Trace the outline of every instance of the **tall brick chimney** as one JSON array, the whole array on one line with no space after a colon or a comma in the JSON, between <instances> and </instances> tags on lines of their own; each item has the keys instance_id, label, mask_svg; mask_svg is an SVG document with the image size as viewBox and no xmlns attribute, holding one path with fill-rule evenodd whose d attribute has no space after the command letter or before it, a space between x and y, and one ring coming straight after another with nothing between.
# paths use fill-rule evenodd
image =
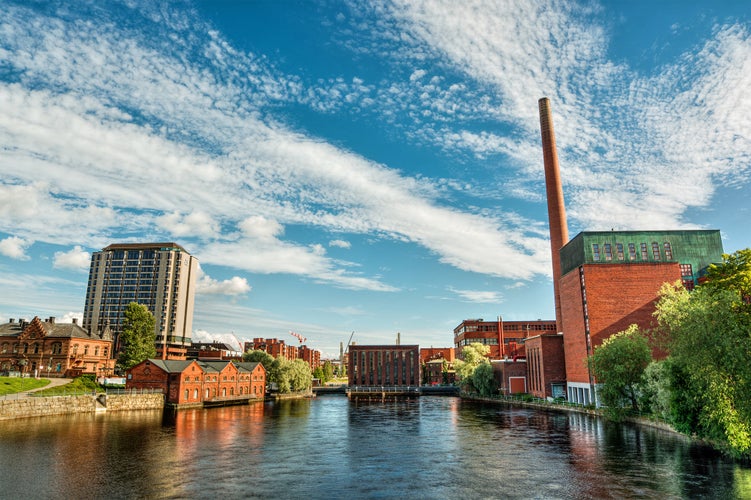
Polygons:
<instances>
[{"instance_id":1,"label":"tall brick chimney","mask_svg":"<svg viewBox=\"0 0 751 500\"><path fill-rule=\"evenodd\" d=\"M568 232L563 194L557 154L550 102L546 96L538 100L539 108L546 188L549 222L552 263L555 307L556 323L558 331L562 331L560 287L561 267L559 250L569 241Z\"/></svg>"}]
</instances>

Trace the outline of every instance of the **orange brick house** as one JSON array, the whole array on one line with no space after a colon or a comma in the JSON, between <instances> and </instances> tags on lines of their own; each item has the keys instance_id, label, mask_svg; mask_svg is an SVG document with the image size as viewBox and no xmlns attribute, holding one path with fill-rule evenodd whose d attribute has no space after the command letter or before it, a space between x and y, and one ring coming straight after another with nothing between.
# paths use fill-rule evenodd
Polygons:
<instances>
[{"instance_id":1,"label":"orange brick house","mask_svg":"<svg viewBox=\"0 0 751 500\"><path fill-rule=\"evenodd\" d=\"M252 399L263 399L265 394L266 372L261 363L235 363L227 361L173 360L148 359L128 370L126 374L126 389L159 389L165 394L167 403L177 406L201 406L214 403L246 402Z\"/></svg>"},{"instance_id":2,"label":"orange brick house","mask_svg":"<svg viewBox=\"0 0 751 500\"><path fill-rule=\"evenodd\" d=\"M97 376L111 376L114 370L115 360L111 358L112 352L112 338L109 328L105 328L101 335L92 335L80 326L75 319L72 323L58 323L53 316L43 321L37 316L31 321L11 319L8 323L0 325L0 371L8 373L17 373L23 376L54 377L74 377L83 374L89 374Z\"/></svg>"}]
</instances>

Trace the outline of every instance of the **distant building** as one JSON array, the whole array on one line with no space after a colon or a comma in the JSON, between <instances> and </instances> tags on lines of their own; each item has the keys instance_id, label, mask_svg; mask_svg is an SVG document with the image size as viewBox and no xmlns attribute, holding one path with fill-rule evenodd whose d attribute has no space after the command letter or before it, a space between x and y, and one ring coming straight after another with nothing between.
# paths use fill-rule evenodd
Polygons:
<instances>
[{"instance_id":1,"label":"distant building","mask_svg":"<svg viewBox=\"0 0 751 500\"><path fill-rule=\"evenodd\" d=\"M525 357L523 340L530 336L556 332L556 322L551 320L521 321L505 321L501 318L495 321L485 321L481 319L466 319L454 329L454 343L456 356L461 359L461 352L464 347L473 343L479 343L490 347L489 359L497 359Z\"/></svg>"},{"instance_id":2,"label":"distant building","mask_svg":"<svg viewBox=\"0 0 751 500\"><path fill-rule=\"evenodd\" d=\"M320 366L321 366L321 352L310 348L305 345L298 346L286 344L286 341L275 338L254 338L252 342L245 342L244 347L246 352L250 350L260 350L265 352L275 358L281 358L290 360L301 359L310 365L311 371Z\"/></svg>"},{"instance_id":3,"label":"distant building","mask_svg":"<svg viewBox=\"0 0 751 500\"><path fill-rule=\"evenodd\" d=\"M566 367L563 343L564 337L560 334L550 333L529 337L525 340L528 392L534 396L541 398L566 398Z\"/></svg>"},{"instance_id":4,"label":"distant building","mask_svg":"<svg viewBox=\"0 0 751 500\"><path fill-rule=\"evenodd\" d=\"M97 376L109 376L113 374L115 360L111 358L112 338L110 331L106 328L97 335L92 335L78 324L76 320L71 323L58 323L53 316L44 321L36 317L31 321L11 319L8 323L0 325L0 370L5 373L15 372L22 375L52 377L75 377L85 373Z\"/></svg>"},{"instance_id":5,"label":"distant building","mask_svg":"<svg viewBox=\"0 0 751 500\"><path fill-rule=\"evenodd\" d=\"M350 386L417 386L421 385L419 346L415 345L349 345L348 382Z\"/></svg>"},{"instance_id":6,"label":"distant building","mask_svg":"<svg viewBox=\"0 0 751 500\"><path fill-rule=\"evenodd\" d=\"M209 361L212 360L231 360L242 361L242 353L231 345L221 342L193 342L187 352L187 359L196 359Z\"/></svg>"},{"instance_id":7,"label":"distant building","mask_svg":"<svg viewBox=\"0 0 751 500\"><path fill-rule=\"evenodd\" d=\"M719 230L682 230L678 231L615 231L581 232L560 249L561 274L560 282L563 340L564 344L568 400L582 404L596 403L593 392L596 382L589 370L587 358L606 338L635 324L644 329L655 326L654 312L659 290L664 283L682 282L689 290L703 280L708 266L722 260L723 249Z\"/></svg>"},{"instance_id":8,"label":"distant building","mask_svg":"<svg viewBox=\"0 0 751 500\"><path fill-rule=\"evenodd\" d=\"M317 368L321 366L321 352L318 350L312 349L304 345L298 346L298 359L302 359L310 366L311 370L315 370Z\"/></svg>"},{"instance_id":9,"label":"distant building","mask_svg":"<svg viewBox=\"0 0 751 500\"><path fill-rule=\"evenodd\" d=\"M217 404L241 403L265 398L266 372L261 363L236 363L224 361L174 360L148 359L129 369L126 375L126 389L157 389L165 394L166 402L174 406L203 406Z\"/></svg>"},{"instance_id":10,"label":"distant building","mask_svg":"<svg viewBox=\"0 0 751 500\"><path fill-rule=\"evenodd\" d=\"M495 381L499 389L499 392L504 395L521 394L528 392L527 375L527 364L526 360L520 359L503 359L490 361Z\"/></svg>"},{"instance_id":11,"label":"distant building","mask_svg":"<svg viewBox=\"0 0 751 500\"><path fill-rule=\"evenodd\" d=\"M453 347L435 348L420 348L420 359L422 366L422 376L423 384L428 385L442 385L455 383L455 373L453 365L455 359Z\"/></svg>"},{"instance_id":12,"label":"distant building","mask_svg":"<svg viewBox=\"0 0 751 500\"><path fill-rule=\"evenodd\" d=\"M449 363L453 363L455 356L455 349L452 347L447 347L437 348L432 347L428 348L420 348L420 359L422 363L425 363L432 360L445 360Z\"/></svg>"},{"instance_id":13,"label":"distant building","mask_svg":"<svg viewBox=\"0 0 751 500\"><path fill-rule=\"evenodd\" d=\"M136 302L147 307L155 318L155 325L157 357L164 359L185 359L191 340L196 276L198 271L198 261L182 247L174 243L126 243L110 245L98 252L92 254L84 311L83 328L97 334L109 326L114 336L115 348L120 349L119 338L122 328L123 312L130 302Z\"/></svg>"},{"instance_id":14,"label":"distant building","mask_svg":"<svg viewBox=\"0 0 751 500\"><path fill-rule=\"evenodd\" d=\"M254 338L252 342L245 342L245 350L261 350L276 358L280 357L284 359L293 360L297 358L297 347L288 345L284 340L280 340L276 338Z\"/></svg>"}]
</instances>

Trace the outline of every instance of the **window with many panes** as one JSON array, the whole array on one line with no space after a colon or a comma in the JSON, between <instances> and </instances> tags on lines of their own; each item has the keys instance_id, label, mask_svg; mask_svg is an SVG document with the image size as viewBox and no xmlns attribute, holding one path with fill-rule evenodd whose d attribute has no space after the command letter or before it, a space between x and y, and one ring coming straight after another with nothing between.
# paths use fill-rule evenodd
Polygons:
<instances>
[{"instance_id":1,"label":"window with many panes","mask_svg":"<svg viewBox=\"0 0 751 500\"><path fill-rule=\"evenodd\" d=\"M600 259L600 251L599 246L598 244L594 244L592 245L593 255L593 260L595 261L599 261Z\"/></svg>"},{"instance_id":2,"label":"window with many panes","mask_svg":"<svg viewBox=\"0 0 751 500\"><path fill-rule=\"evenodd\" d=\"M631 260L635 260L636 258L636 248L634 243L629 243L628 245L629 255L629 259Z\"/></svg>"},{"instance_id":3,"label":"window with many panes","mask_svg":"<svg viewBox=\"0 0 751 500\"><path fill-rule=\"evenodd\" d=\"M604 248L605 260L609 261L612 260L612 250L611 245L610 243L606 243L605 245L604 243Z\"/></svg>"},{"instance_id":4,"label":"window with many panes","mask_svg":"<svg viewBox=\"0 0 751 500\"><path fill-rule=\"evenodd\" d=\"M656 260L660 260L660 247L658 243L656 242L652 242L652 247L653 259Z\"/></svg>"},{"instance_id":5,"label":"window with many panes","mask_svg":"<svg viewBox=\"0 0 751 500\"><path fill-rule=\"evenodd\" d=\"M663 246L666 260L672 260L673 258L672 250L671 245L669 242L665 242Z\"/></svg>"}]
</instances>

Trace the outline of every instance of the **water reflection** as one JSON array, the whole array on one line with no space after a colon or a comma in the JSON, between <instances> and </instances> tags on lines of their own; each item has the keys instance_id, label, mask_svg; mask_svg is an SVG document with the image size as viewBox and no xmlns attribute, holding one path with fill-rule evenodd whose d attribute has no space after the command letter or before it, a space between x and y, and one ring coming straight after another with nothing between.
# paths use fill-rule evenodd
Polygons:
<instances>
[{"instance_id":1,"label":"water reflection","mask_svg":"<svg viewBox=\"0 0 751 500\"><path fill-rule=\"evenodd\" d=\"M751 498L751 471L726 459L715 451L663 431L626 424L618 426L587 415L547 412L503 406L477 404L443 396L380 402L349 402L345 397L329 396L315 399L177 412L135 412L70 416L0 422L0 498L248 498L405 498Z\"/></svg>"}]
</instances>

